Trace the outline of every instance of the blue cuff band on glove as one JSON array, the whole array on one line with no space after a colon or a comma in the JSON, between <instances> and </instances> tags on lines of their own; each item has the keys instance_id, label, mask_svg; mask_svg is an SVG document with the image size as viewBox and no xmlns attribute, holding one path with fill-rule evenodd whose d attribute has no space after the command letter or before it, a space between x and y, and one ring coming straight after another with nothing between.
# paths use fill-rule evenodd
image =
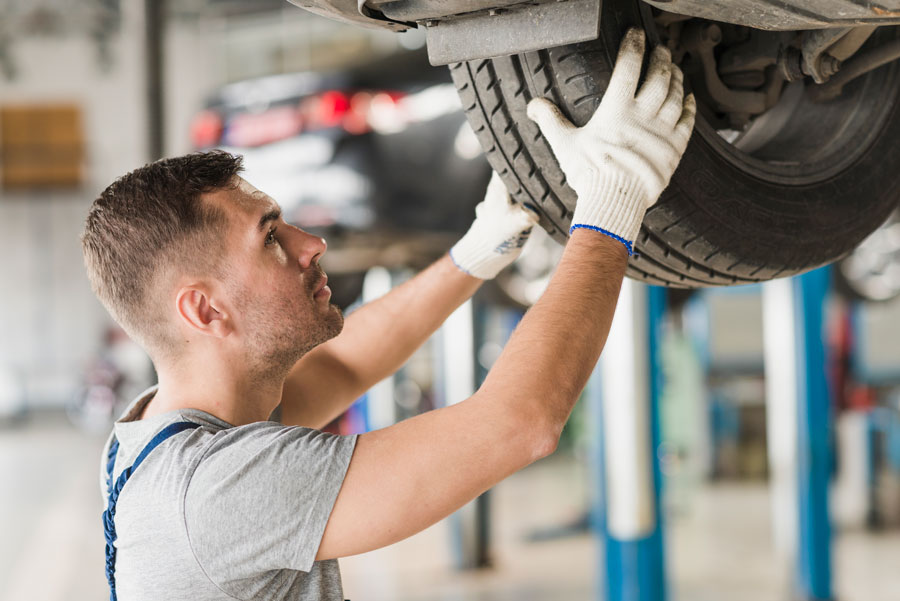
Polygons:
<instances>
[{"instance_id":1,"label":"blue cuff band on glove","mask_svg":"<svg viewBox=\"0 0 900 601\"><path fill-rule=\"evenodd\" d=\"M624 244L629 256L634 255L633 247L633 243L613 233L593 225L581 224L573 224L568 232L570 236L575 229L582 228L599 232L612 238Z\"/></svg>"},{"instance_id":2,"label":"blue cuff band on glove","mask_svg":"<svg viewBox=\"0 0 900 601\"><path fill-rule=\"evenodd\" d=\"M466 274L471 276L474 274L472 274L467 270L460 265L456 260L453 255L452 248L448 252L449 257L450 255L451 260L456 267L461 271Z\"/></svg>"}]
</instances>

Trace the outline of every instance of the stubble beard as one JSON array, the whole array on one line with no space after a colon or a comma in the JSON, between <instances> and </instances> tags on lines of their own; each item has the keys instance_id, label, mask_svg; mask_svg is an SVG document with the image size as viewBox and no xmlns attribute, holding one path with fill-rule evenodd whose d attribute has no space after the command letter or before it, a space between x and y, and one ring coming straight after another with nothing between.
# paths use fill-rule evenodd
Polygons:
<instances>
[{"instance_id":1,"label":"stubble beard","mask_svg":"<svg viewBox=\"0 0 900 601\"><path fill-rule=\"evenodd\" d=\"M338 306L328 302L327 309L321 308L316 298L289 298L275 305L261 303L245 291L241 296L240 304L248 330L248 344L247 353L248 365L258 379L284 378L298 360L315 347L335 337L342 331L344 318Z\"/></svg>"}]
</instances>

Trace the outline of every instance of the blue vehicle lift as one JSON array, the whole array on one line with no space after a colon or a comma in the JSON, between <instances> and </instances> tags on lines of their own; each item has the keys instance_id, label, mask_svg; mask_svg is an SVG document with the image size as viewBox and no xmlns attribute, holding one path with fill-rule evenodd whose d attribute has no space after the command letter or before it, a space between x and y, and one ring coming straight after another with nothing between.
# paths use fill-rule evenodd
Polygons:
<instances>
[{"instance_id":1,"label":"blue vehicle lift","mask_svg":"<svg viewBox=\"0 0 900 601\"><path fill-rule=\"evenodd\" d=\"M599 599L606 601L664 601L667 597L661 493L659 405L662 372L658 356L660 331L666 306L664 289L625 281L608 343L587 389L597 429L595 503L592 518L601 543ZM831 442L833 411L826 370L825 304L830 287L830 273L825 268L798 277L767 283L763 288L767 394L771 469L775 511L776 544L794 567L794 597L801 601L832 601L832 543L828 489L833 464Z\"/></svg>"},{"instance_id":2,"label":"blue vehicle lift","mask_svg":"<svg viewBox=\"0 0 900 601\"><path fill-rule=\"evenodd\" d=\"M831 441L833 426L833 409L828 380L825 329L825 307L830 288L831 275L828 268L822 268L787 280L777 280L763 285L763 298L771 484L773 499L776 547L794 565L794 595L800 601L830 601L834 598L832 586L832 530L829 515L829 485L833 464Z\"/></svg>"},{"instance_id":3,"label":"blue vehicle lift","mask_svg":"<svg viewBox=\"0 0 900 601\"><path fill-rule=\"evenodd\" d=\"M663 601L667 598L666 587L662 517L660 508L661 486L660 462L657 452L660 443L659 404L662 371L658 364L659 331L666 306L665 289L625 280L608 341L587 390L597 433L594 456L596 480L592 521L601 546L598 598L607 601Z\"/></svg>"}]
</instances>

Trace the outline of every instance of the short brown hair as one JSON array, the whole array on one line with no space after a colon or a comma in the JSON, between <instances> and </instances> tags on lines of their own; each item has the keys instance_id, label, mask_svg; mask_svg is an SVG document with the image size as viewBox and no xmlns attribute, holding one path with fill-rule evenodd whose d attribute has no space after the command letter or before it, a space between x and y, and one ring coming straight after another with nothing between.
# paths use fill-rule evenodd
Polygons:
<instances>
[{"instance_id":1,"label":"short brown hair","mask_svg":"<svg viewBox=\"0 0 900 601\"><path fill-rule=\"evenodd\" d=\"M166 323L155 306L154 282L167 268L180 267L207 273L218 265L213 248L224 232L227 220L223 211L203 200L202 194L235 186L235 176L243 170L242 158L223 151L208 151L159 160L124 175L108 186L94 202L88 214L82 239L82 246L87 272L95 293L119 324L153 355L173 344Z\"/></svg>"}]
</instances>

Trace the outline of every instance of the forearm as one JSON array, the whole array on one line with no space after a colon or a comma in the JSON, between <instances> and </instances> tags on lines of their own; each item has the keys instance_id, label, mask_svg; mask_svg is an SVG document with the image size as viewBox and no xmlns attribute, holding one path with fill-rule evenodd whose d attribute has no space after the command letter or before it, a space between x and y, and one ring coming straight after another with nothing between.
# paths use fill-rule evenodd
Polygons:
<instances>
[{"instance_id":1,"label":"forearm","mask_svg":"<svg viewBox=\"0 0 900 601\"><path fill-rule=\"evenodd\" d=\"M342 333L332 341L332 352L351 366L365 389L398 370L419 347L427 340L455 309L471 297L484 281L464 273L455 266L448 255L444 254L441 258L411 279L394 288L384 296L364 305L348 316Z\"/></svg>"},{"instance_id":2,"label":"forearm","mask_svg":"<svg viewBox=\"0 0 900 601\"><path fill-rule=\"evenodd\" d=\"M557 106L542 97L530 100L526 114L537 123L577 196L568 245L547 291L524 319L482 387L488 399L510 403L509 411L523 411L551 434L559 432L582 391L606 341L627 262L626 254L632 254L645 213L667 186L690 139L697 105L693 95L684 96L682 71L672 63L671 51L662 45L653 49L644 83L638 87L643 64L644 32L634 27L625 33L606 92L592 118L580 128L573 125Z\"/></svg>"},{"instance_id":3,"label":"forearm","mask_svg":"<svg viewBox=\"0 0 900 601\"><path fill-rule=\"evenodd\" d=\"M472 397L454 405L427 412L397 424L361 435L316 556L321 560L369 551L398 541L435 523L507 476L552 451L558 439L558 429L544 426L552 413L560 424L565 420L597 358L608 331L626 263L625 246L593 231L574 233L548 290L521 322L491 372L485 385Z\"/></svg>"},{"instance_id":4,"label":"forearm","mask_svg":"<svg viewBox=\"0 0 900 601\"><path fill-rule=\"evenodd\" d=\"M535 423L542 424L559 433L595 366L608 335L627 262L627 252L622 244L596 232L581 229L573 232L547 290L521 321L477 394L510 405L509 410L532 416Z\"/></svg>"}]
</instances>

